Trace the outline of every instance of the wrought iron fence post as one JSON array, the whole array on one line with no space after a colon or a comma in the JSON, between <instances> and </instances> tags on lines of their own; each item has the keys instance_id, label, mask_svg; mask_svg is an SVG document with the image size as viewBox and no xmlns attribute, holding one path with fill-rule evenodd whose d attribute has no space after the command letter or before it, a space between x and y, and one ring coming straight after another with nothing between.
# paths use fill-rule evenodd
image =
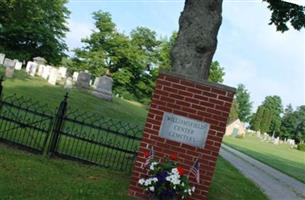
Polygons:
<instances>
[{"instance_id":1,"label":"wrought iron fence post","mask_svg":"<svg viewBox=\"0 0 305 200\"><path fill-rule=\"evenodd\" d=\"M3 101L2 103L3 97L2 93L3 89L3 80L4 80L2 75L1 74L0 81L0 112L2 109Z\"/></svg>"},{"instance_id":2,"label":"wrought iron fence post","mask_svg":"<svg viewBox=\"0 0 305 200\"><path fill-rule=\"evenodd\" d=\"M67 109L68 101L67 103L68 95L68 91L65 96L63 101L61 102L59 107L55 118L54 123L51 134L50 143L49 141L48 155L51 156L53 155L56 149L60 136L61 129L62 129L65 116Z\"/></svg>"}]
</instances>

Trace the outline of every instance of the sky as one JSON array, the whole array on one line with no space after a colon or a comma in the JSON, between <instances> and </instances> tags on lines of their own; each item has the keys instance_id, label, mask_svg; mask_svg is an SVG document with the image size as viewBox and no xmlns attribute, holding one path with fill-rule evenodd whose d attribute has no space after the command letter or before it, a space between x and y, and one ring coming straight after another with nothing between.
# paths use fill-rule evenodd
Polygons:
<instances>
[{"instance_id":1,"label":"sky","mask_svg":"<svg viewBox=\"0 0 305 200\"><path fill-rule=\"evenodd\" d=\"M271 95L277 95L281 97L284 107L290 103L295 107L305 104L305 32L292 29L285 33L277 32L273 25L268 25L271 14L266 3L259 0L224 0L223 5L223 19L218 36L218 44L216 52L213 59L218 61L225 71L224 84L229 86L236 87L240 83L244 84L250 93L254 113L257 106L261 104L265 97ZM131 30L139 26L144 26L156 31L159 37L170 36L172 32L178 30L178 22L180 14L184 6L184 0L70 0L68 7L71 12L70 18L68 22L70 30L66 37L66 41L70 49L81 47L81 38L88 37L94 28L92 17L92 13L99 10L106 11L110 13L119 31L129 34Z\"/></svg>"}]
</instances>

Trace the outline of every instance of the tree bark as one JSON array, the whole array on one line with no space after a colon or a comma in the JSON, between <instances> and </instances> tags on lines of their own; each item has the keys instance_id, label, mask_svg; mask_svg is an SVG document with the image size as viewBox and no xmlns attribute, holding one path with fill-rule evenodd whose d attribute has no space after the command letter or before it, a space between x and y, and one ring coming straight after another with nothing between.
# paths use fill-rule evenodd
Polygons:
<instances>
[{"instance_id":1,"label":"tree bark","mask_svg":"<svg viewBox=\"0 0 305 200\"><path fill-rule=\"evenodd\" d=\"M196 80L206 80L208 79L211 62L217 46L217 36L222 19L221 12L222 14L222 0L186 0L183 12L181 14L179 21L179 30L176 42L171 52L172 70L174 72Z\"/></svg>"}]
</instances>

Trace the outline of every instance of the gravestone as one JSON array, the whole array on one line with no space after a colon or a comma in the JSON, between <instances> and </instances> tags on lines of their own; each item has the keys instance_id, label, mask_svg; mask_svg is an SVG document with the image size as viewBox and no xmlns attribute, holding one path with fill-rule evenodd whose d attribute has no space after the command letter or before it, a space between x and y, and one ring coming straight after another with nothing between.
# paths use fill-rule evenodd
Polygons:
<instances>
[{"instance_id":1,"label":"gravestone","mask_svg":"<svg viewBox=\"0 0 305 200\"><path fill-rule=\"evenodd\" d=\"M14 66L9 66L11 67L6 67L5 70L5 77L10 78L12 78L14 74L14 68L15 70Z\"/></svg>"},{"instance_id":2,"label":"gravestone","mask_svg":"<svg viewBox=\"0 0 305 200\"><path fill-rule=\"evenodd\" d=\"M47 62L44 58L40 57L37 57L33 58L33 61L39 65L42 64L43 65L47 63Z\"/></svg>"},{"instance_id":3,"label":"gravestone","mask_svg":"<svg viewBox=\"0 0 305 200\"><path fill-rule=\"evenodd\" d=\"M56 84L58 77L58 69L54 67L53 66L50 70L50 73L48 79L48 83L52 85L56 85Z\"/></svg>"},{"instance_id":4,"label":"gravestone","mask_svg":"<svg viewBox=\"0 0 305 200\"><path fill-rule=\"evenodd\" d=\"M94 83L92 87L95 89L99 83L99 79L102 77L96 77L94 81Z\"/></svg>"},{"instance_id":5,"label":"gravestone","mask_svg":"<svg viewBox=\"0 0 305 200\"><path fill-rule=\"evenodd\" d=\"M111 101L112 99L112 91L113 79L110 77L107 76L97 77L94 83L95 89L92 93L93 95L103 99Z\"/></svg>"},{"instance_id":6,"label":"gravestone","mask_svg":"<svg viewBox=\"0 0 305 200\"><path fill-rule=\"evenodd\" d=\"M41 63L38 67L37 76L42 76L44 70L46 66L42 64Z\"/></svg>"},{"instance_id":7,"label":"gravestone","mask_svg":"<svg viewBox=\"0 0 305 200\"><path fill-rule=\"evenodd\" d=\"M26 73L29 73L31 66L33 62L32 61L28 61L26 67Z\"/></svg>"},{"instance_id":8,"label":"gravestone","mask_svg":"<svg viewBox=\"0 0 305 200\"><path fill-rule=\"evenodd\" d=\"M29 69L29 72L28 72L30 76L34 77L36 73L38 66L38 64L34 62L32 62Z\"/></svg>"},{"instance_id":9,"label":"gravestone","mask_svg":"<svg viewBox=\"0 0 305 200\"><path fill-rule=\"evenodd\" d=\"M69 90L73 88L73 81L72 77L68 77L65 82L64 88Z\"/></svg>"},{"instance_id":10,"label":"gravestone","mask_svg":"<svg viewBox=\"0 0 305 200\"><path fill-rule=\"evenodd\" d=\"M59 67L58 72L59 73L59 77L62 79L66 79L67 77L66 78L67 74L67 68L65 67Z\"/></svg>"},{"instance_id":11,"label":"gravestone","mask_svg":"<svg viewBox=\"0 0 305 200\"><path fill-rule=\"evenodd\" d=\"M10 60L12 59L5 58L4 61L3 66L6 67L15 67L16 61L14 60Z\"/></svg>"},{"instance_id":12,"label":"gravestone","mask_svg":"<svg viewBox=\"0 0 305 200\"><path fill-rule=\"evenodd\" d=\"M6 54L0 54L0 65L4 63L5 55Z\"/></svg>"},{"instance_id":13,"label":"gravestone","mask_svg":"<svg viewBox=\"0 0 305 200\"><path fill-rule=\"evenodd\" d=\"M76 82L78 78L79 74L79 72L74 72L72 77L74 82Z\"/></svg>"},{"instance_id":14,"label":"gravestone","mask_svg":"<svg viewBox=\"0 0 305 200\"><path fill-rule=\"evenodd\" d=\"M82 88L88 89L90 86L91 74L87 72L80 72L78 75L76 85L77 87Z\"/></svg>"},{"instance_id":15,"label":"gravestone","mask_svg":"<svg viewBox=\"0 0 305 200\"><path fill-rule=\"evenodd\" d=\"M44 67L42 73L42 75L41 75L43 79L47 80L49 78L51 67L52 69L52 67L48 65Z\"/></svg>"},{"instance_id":16,"label":"gravestone","mask_svg":"<svg viewBox=\"0 0 305 200\"><path fill-rule=\"evenodd\" d=\"M21 70L22 68L22 62L21 62L17 60L16 59L15 70Z\"/></svg>"}]
</instances>

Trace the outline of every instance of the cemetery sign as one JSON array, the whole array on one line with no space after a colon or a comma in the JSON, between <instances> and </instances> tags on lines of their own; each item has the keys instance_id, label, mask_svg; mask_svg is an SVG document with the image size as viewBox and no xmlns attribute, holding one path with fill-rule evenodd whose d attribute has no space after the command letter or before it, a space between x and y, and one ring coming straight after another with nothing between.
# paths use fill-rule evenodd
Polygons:
<instances>
[{"instance_id":1,"label":"cemetery sign","mask_svg":"<svg viewBox=\"0 0 305 200\"><path fill-rule=\"evenodd\" d=\"M163 118L159 134L160 136L161 137L193 146L197 147L204 148L205 142L208 134L209 128L209 124L205 122L200 121L177 115L172 113L164 112Z\"/></svg>"}]
</instances>

